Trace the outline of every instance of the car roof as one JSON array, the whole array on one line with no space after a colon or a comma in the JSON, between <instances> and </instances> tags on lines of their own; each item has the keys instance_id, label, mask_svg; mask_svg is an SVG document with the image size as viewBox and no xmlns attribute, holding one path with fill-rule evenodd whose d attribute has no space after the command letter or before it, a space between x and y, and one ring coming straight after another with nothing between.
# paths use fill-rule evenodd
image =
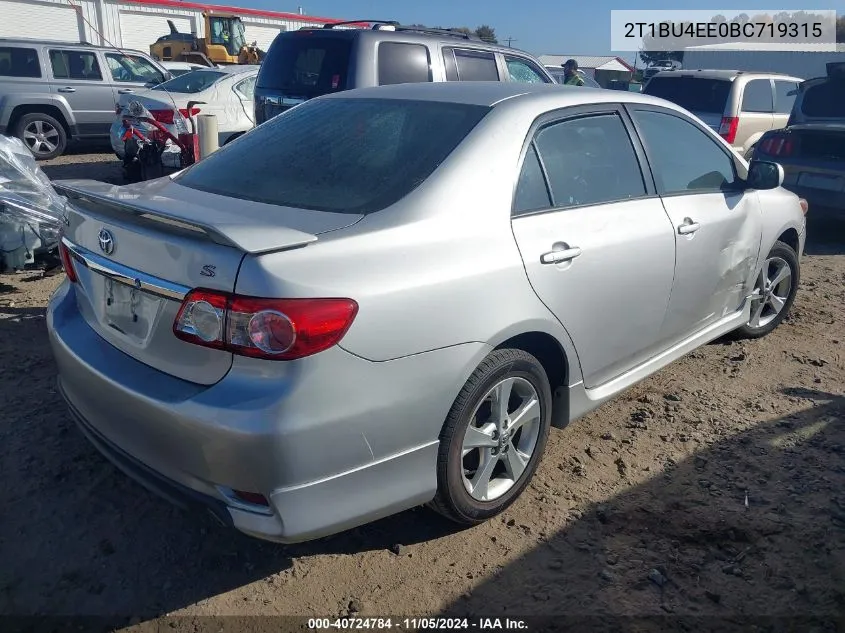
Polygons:
<instances>
[{"instance_id":1,"label":"car roof","mask_svg":"<svg viewBox=\"0 0 845 633\"><path fill-rule=\"evenodd\" d=\"M800 80L799 78L793 77L784 73L772 72L761 72L734 70L712 69L684 69L660 74L660 78L688 78L690 77L708 79L718 79L731 80L741 76L745 77L762 78L768 77Z\"/></svg>"},{"instance_id":2,"label":"car roof","mask_svg":"<svg viewBox=\"0 0 845 633\"><path fill-rule=\"evenodd\" d=\"M42 45L80 48L95 49L110 51L116 51L135 54L139 53L148 56L148 53L138 50L127 48L119 48L112 46L105 46L82 42L75 42L60 40L55 40L36 38L0 38L0 44L11 45L31 46Z\"/></svg>"},{"instance_id":3,"label":"car roof","mask_svg":"<svg viewBox=\"0 0 845 633\"><path fill-rule=\"evenodd\" d=\"M639 93L609 90L598 88L568 86L557 84L492 81L488 82L426 82L399 84L376 87L359 88L330 94L319 98L324 99L353 99L360 98L383 99L399 99L451 103L492 107L504 101L559 99L561 107L595 103L617 103L622 102L652 104L673 107L664 100Z\"/></svg>"}]
</instances>

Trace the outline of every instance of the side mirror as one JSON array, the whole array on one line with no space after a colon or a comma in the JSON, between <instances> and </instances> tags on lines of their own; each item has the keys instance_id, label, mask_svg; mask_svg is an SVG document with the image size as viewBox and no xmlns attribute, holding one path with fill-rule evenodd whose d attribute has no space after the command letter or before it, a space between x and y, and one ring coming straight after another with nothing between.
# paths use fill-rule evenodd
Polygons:
<instances>
[{"instance_id":1,"label":"side mirror","mask_svg":"<svg viewBox=\"0 0 845 633\"><path fill-rule=\"evenodd\" d=\"M784 180L784 171L781 165L772 162L753 161L749 167L746 183L749 188L759 190L767 190L774 189L782 185Z\"/></svg>"}]
</instances>

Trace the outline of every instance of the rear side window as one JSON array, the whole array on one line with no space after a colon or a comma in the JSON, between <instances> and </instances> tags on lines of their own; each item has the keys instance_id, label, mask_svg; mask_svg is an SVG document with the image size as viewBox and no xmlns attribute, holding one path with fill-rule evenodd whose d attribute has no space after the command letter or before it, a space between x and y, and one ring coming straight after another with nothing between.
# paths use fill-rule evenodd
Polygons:
<instances>
[{"instance_id":1,"label":"rear side window","mask_svg":"<svg viewBox=\"0 0 845 633\"><path fill-rule=\"evenodd\" d=\"M11 47L0 47L0 76L13 77L22 77L37 78L41 77L41 70L37 53L35 49Z\"/></svg>"},{"instance_id":2,"label":"rear side window","mask_svg":"<svg viewBox=\"0 0 845 633\"><path fill-rule=\"evenodd\" d=\"M798 84L794 82L781 81L775 80L775 112L782 114L787 114L791 113L797 94Z\"/></svg>"},{"instance_id":3,"label":"rear side window","mask_svg":"<svg viewBox=\"0 0 845 633\"><path fill-rule=\"evenodd\" d=\"M532 144L527 151L524 162L518 181L515 196L513 213L517 215L551 207L551 201L542 169L536 153L536 147Z\"/></svg>"},{"instance_id":4,"label":"rear side window","mask_svg":"<svg viewBox=\"0 0 845 633\"><path fill-rule=\"evenodd\" d=\"M743 91L741 111L752 113L773 113L773 104L771 82L767 80L758 79L749 81L745 86Z\"/></svg>"},{"instance_id":5,"label":"rear side window","mask_svg":"<svg viewBox=\"0 0 845 633\"><path fill-rule=\"evenodd\" d=\"M280 91L289 96L295 96L308 98L346 89L352 45L352 39L347 37L311 35L309 30L277 36L262 64L257 83L260 88Z\"/></svg>"},{"instance_id":6,"label":"rear side window","mask_svg":"<svg viewBox=\"0 0 845 633\"><path fill-rule=\"evenodd\" d=\"M191 167L176 180L183 186L221 195L281 206L340 213L363 214L374 212L393 204L425 181L487 113L489 108L475 105L383 99L355 99L333 98L306 102L262 124L263 134L242 136L238 143L227 145Z\"/></svg>"},{"instance_id":7,"label":"rear side window","mask_svg":"<svg viewBox=\"0 0 845 633\"><path fill-rule=\"evenodd\" d=\"M806 88L801 104L802 113L809 118L824 118L828 119L845 118L845 81L839 80L830 80Z\"/></svg>"},{"instance_id":8,"label":"rear side window","mask_svg":"<svg viewBox=\"0 0 845 633\"><path fill-rule=\"evenodd\" d=\"M432 81L431 65L428 48L424 45L418 44L391 42L382 42L378 48L378 80L380 85L427 82Z\"/></svg>"},{"instance_id":9,"label":"rear side window","mask_svg":"<svg viewBox=\"0 0 845 633\"><path fill-rule=\"evenodd\" d=\"M195 94L203 91L209 88L217 81L226 76L226 73L213 71L192 71L169 80L153 88L155 90L187 94Z\"/></svg>"},{"instance_id":10,"label":"rear side window","mask_svg":"<svg viewBox=\"0 0 845 633\"><path fill-rule=\"evenodd\" d=\"M95 54L91 52L72 50L51 50L50 55L53 77L59 79L87 80L102 81L102 74Z\"/></svg>"},{"instance_id":11,"label":"rear side window","mask_svg":"<svg viewBox=\"0 0 845 633\"><path fill-rule=\"evenodd\" d=\"M638 160L630 138L620 117L614 113L573 119L552 124L539 131L535 139L536 146L548 177L555 208L598 204L629 199L643 196L646 192Z\"/></svg>"},{"instance_id":12,"label":"rear side window","mask_svg":"<svg viewBox=\"0 0 845 633\"><path fill-rule=\"evenodd\" d=\"M450 54L454 55L455 69L454 75L450 76L448 61L447 64L447 80L458 81L496 81L500 79L496 62L495 56L492 52L464 49L444 49L444 58Z\"/></svg>"},{"instance_id":13,"label":"rear side window","mask_svg":"<svg viewBox=\"0 0 845 633\"><path fill-rule=\"evenodd\" d=\"M687 77L654 77L646 84L643 93L661 98L676 104L694 113L719 114L724 114L732 83L728 80Z\"/></svg>"}]
</instances>

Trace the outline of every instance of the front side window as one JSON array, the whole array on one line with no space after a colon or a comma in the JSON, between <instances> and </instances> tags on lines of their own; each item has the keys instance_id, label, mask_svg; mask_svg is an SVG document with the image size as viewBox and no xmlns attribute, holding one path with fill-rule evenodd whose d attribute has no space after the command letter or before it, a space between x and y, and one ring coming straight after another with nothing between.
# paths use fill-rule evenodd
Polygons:
<instances>
[{"instance_id":1,"label":"front side window","mask_svg":"<svg viewBox=\"0 0 845 633\"><path fill-rule=\"evenodd\" d=\"M378 77L379 85L428 82L432 81L431 67L428 48L424 45L392 42L382 42L378 48Z\"/></svg>"},{"instance_id":2,"label":"front side window","mask_svg":"<svg viewBox=\"0 0 845 633\"><path fill-rule=\"evenodd\" d=\"M519 58L506 56L505 58L509 75L511 81L527 83L546 83L547 81L540 71L527 61Z\"/></svg>"},{"instance_id":3,"label":"front side window","mask_svg":"<svg viewBox=\"0 0 845 633\"><path fill-rule=\"evenodd\" d=\"M427 179L489 111L488 107L463 104L409 101L396 99L336 98L306 102L262 124L263 134L242 136L238 143L226 146L189 168L176 181L183 186L225 196L280 206L339 213L364 214L381 210L404 197Z\"/></svg>"},{"instance_id":4,"label":"front side window","mask_svg":"<svg viewBox=\"0 0 845 633\"><path fill-rule=\"evenodd\" d=\"M70 50L51 50L50 55L53 77L57 79L89 80L94 81L102 81L102 76L96 56L93 52Z\"/></svg>"},{"instance_id":5,"label":"front side window","mask_svg":"<svg viewBox=\"0 0 845 633\"><path fill-rule=\"evenodd\" d=\"M113 80L119 82L150 83L158 84L163 82L165 78L161 72L147 60L137 55L127 55L107 53L106 60Z\"/></svg>"},{"instance_id":6,"label":"front side window","mask_svg":"<svg viewBox=\"0 0 845 633\"><path fill-rule=\"evenodd\" d=\"M559 208L584 205L593 205L642 197L646 192L641 170L632 142L620 117L616 114L602 114L567 120L544 127L536 134L535 143L547 174L554 207Z\"/></svg>"},{"instance_id":7,"label":"front side window","mask_svg":"<svg viewBox=\"0 0 845 633\"><path fill-rule=\"evenodd\" d=\"M734 164L727 152L718 142L692 123L673 115L650 111L636 110L634 116L647 149L653 172L661 194L680 194L729 189L736 181Z\"/></svg>"},{"instance_id":8,"label":"front side window","mask_svg":"<svg viewBox=\"0 0 845 633\"><path fill-rule=\"evenodd\" d=\"M35 49L28 48L8 47L0 47L0 76L11 77L16 77L37 78L41 77L41 69L37 52Z\"/></svg>"},{"instance_id":9,"label":"front side window","mask_svg":"<svg viewBox=\"0 0 845 633\"><path fill-rule=\"evenodd\" d=\"M752 80L747 83L743 91L741 112L753 113L773 113L773 104L771 82L767 79L765 80Z\"/></svg>"}]
</instances>

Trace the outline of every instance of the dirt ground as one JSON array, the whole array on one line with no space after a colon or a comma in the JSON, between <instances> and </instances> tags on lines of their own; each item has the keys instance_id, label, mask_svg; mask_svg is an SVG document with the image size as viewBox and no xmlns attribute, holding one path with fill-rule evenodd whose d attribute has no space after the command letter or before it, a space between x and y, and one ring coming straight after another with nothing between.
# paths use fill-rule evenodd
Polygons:
<instances>
[{"instance_id":1,"label":"dirt ground","mask_svg":"<svg viewBox=\"0 0 845 633\"><path fill-rule=\"evenodd\" d=\"M818 222L811 213L799 295L790 318L765 340L706 345L565 430L553 430L543 463L523 497L500 519L463 531L421 508L321 541L292 547L263 543L221 528L205 517L186 514L154 496L116 470L87 443L66 414L55 389L55 370L45 332L44 306L63 275L43 278L35 271L0 278L0 614L118 615L126 625L154 626L164 615L491 615L568 614L725 616L830 616L845 613L845 231L842 224ZM50 177L88 177L84 171L76 155L46 168ZM198 630L193 619L169 621L168 630ZM117 162L105 154L91 160L109 171Z\"/></svg>"}]
</instances>

